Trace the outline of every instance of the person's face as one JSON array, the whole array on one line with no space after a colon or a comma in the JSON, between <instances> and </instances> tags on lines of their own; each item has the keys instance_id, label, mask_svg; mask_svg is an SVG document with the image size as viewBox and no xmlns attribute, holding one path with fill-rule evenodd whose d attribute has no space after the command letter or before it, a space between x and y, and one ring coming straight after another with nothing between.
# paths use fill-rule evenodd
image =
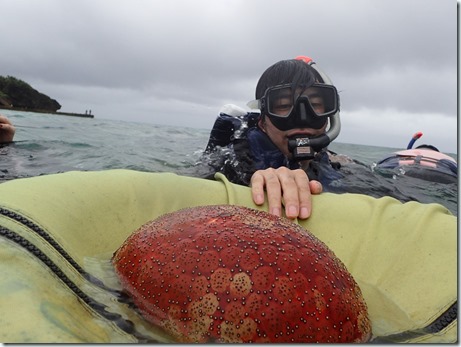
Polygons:
<instances>
[{"instance_id":1,"label":"person's face","mask_svg":"<svg viewBox=\"0 0 461 347\"><path fill-rule=\"evenodd\" d=\"M288 148L288 142L290 137L297 135L303 135L307 137L314 137L325 133L328 122L324 122L326 123L318 129L306 127L300 128L295 128L287 130L281 130L273 124L269 116L265 116L264 120L260 120L260 128L264 131L283 154L290 158L292 155ZM271 111L272 112L282 117L288 116L293 108L293 98L290 89L282 90L277 96L277 98L272 98ZM323 99L314 88L309 88L303 91L299 90L297 92L308 97L313 110L318 114L325 114L325 105ZM300 96L299 93L296 98Z\"/></svg>"},{"instance_id":2,"label":"person's face","mask_svg":"<svg viewBox=\"0 0 461 347\"><path fill-rule=\"evenodd\" d=\"M266 116L259 121L259 125L262 130L267 134L272 141L278 148L281 152L289 158L292 156L288 148L288 139L295 135L304 135L308 137L313 137L318 136L324 133L326 129L328 122L320 129L306 128L298 128L292 129L285 131L280 130L271 122L270 118ZM320 104L316 107L322 107Z\"/></svg>"}]
</instances>

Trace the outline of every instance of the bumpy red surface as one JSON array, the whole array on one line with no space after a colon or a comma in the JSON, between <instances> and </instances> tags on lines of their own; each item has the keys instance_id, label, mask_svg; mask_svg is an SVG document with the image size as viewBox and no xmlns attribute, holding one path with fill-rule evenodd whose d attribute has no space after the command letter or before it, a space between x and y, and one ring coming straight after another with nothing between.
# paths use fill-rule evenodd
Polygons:
<instances>
[{"instance_id":1,"label":"bumpy red surface","mask_svg":"<svg viewBox=\"0 0 461 347\"><path fill-rule=\"evenodd\" d=\"M113 263L123 287L131 296L145 318L153 324L161 326L179 342L205 342L209 341L232 342L365 342L371 337L371 330L365 302L358 286L343 264L324 244L303 228L286 219L276 217L263 212L242 207L225 205L196 207L165 215L143 226L132 234L114 255Z\"/></svg>"}]
</instances>

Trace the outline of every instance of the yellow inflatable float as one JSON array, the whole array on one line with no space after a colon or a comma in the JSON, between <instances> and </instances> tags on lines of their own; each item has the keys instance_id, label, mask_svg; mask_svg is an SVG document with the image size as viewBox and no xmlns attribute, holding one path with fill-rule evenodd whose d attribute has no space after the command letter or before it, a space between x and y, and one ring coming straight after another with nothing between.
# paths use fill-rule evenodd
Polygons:
<instances>
[{"instance_id":1,"label":"yellow inflatable float","mask_svg":"<svg viewBox=\"0 0 461 347\"><path fill-rule=\"evenodd\" d=\"M13 180L0 184L0 336L3 343L79 343L173 342L171 337L142 319L122 293L110 262L111 257L129 235L143 224L164 214L193 206L229 204L267 210L267 206L258 207L253 204L249 188L229 183L224 176L218 174L215 181L186 177L168 173L149 173L126 170L110 170L97 172L72 172ZM346 266L359 285L367 304L375 342L455 342L457 338L457 218L441 205L411 202L403 204L392 198L377 199L359 194L324 194L313 197L313 213L309 220L296 221L325 243Z\"/></svg>"}]
</instances>

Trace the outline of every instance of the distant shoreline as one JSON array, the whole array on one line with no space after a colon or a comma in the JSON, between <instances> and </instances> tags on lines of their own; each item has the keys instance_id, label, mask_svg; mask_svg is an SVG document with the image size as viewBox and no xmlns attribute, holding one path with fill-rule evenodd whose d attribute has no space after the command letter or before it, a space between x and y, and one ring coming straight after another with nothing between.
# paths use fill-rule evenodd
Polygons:
<instances>
[{"instance_id":1,"label":"distant shoreline","mask_svg":"<svg viewBox=\"0 0 461 347\"><path fill-rule=\"evenodd\" d=\"M94 114L85 114L69 112L65 112L53 111L45 110L29 109L25 108L9 107L1 106L0 104L0 109L10 110L17 111L27 112L40 113L53 114L67 116L71 116L87 118L94 118Z\"/></svg>"}]
</instances>

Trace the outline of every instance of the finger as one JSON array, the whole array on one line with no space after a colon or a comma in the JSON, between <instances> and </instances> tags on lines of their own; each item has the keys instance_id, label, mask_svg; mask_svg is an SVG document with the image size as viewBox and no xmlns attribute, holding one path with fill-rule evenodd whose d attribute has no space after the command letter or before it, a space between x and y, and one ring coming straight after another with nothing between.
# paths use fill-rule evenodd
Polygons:
<instances>
[{"instance_id":1,"label":"finger","mask_svg":"<svg viewBox=\"0 0 461 347\"><path fill-rule=\"evenodd\" d=\"M10 120L6 117L0 114L0 123L7 124L11 125L12 124Z\"/></svg>"},{"instance_id":2,"label":"finger","mask_svg":"<svg viewBox=\"0 0 461 347\"><path fill-rule=\"evenodd\" d=\"M310 214L310 192L307 175L303 170L290 170L283 175L279 176L282 183L283 197L285 204L285 212L287 217L293 219L298 217L303 218L307 218Z\"/></svg>"},{"instance_id":3,"label":"finger","mask_svg":"<svg viewBox=\"0 0 461 347\"><path fill-rule=\"evenodd\" d=\"M265 200L264 193L264 179L263 175L259 172L257 171L252 175L251 180L251 186L252 196L253 200L256 205L261 205L263 204Z\"/></svg>"},{"instance_id":4,"label":"finger","mask_svg":"<svg viewBox=\"0 0 461 347\"><path fill-rule=\"evenodd\" d=\"M15 127L13 125L2 123L0 123L0 130L7 133L12 133L13 135L15 131Z\"/></svg>"},{"instance_id":5,"label":"finger","mask_svg":"<svg viewBox=\"0 0 461 347\"><path fill-rule=\"evenodd\" d=\"M297 189L299 201L299 219L305 219L311 216L312 209L312 191L311 187L312 185L308 178L306 173L301 170L302 172L296 174L295 179L298 189Z\"/></svg>"},{"instance_id":6,"label":"finger","mask_svg":"<svg viewBox=\"0 0 461 347\"><path fill-rule=\"evenodd\" d=\"M323 188L322 184L318 181L314 180L310 181L309 180L309 185L311 193L315 195L322 193L323 189Z\"/></svg>"},{"instance_id":7,"label":"finger","mask_svg":"<svg viewBox=\"0 0 461 347\"><path fill-rule=\"evenodd\" d=\"M273 214L277 216L281 216L282 198L282 188L280 183L279 178L273 169L269 169L264 172L264 176L265 186L267 194L267 198L269 207L269 213Z\"/></svg>"}]
</instances>

